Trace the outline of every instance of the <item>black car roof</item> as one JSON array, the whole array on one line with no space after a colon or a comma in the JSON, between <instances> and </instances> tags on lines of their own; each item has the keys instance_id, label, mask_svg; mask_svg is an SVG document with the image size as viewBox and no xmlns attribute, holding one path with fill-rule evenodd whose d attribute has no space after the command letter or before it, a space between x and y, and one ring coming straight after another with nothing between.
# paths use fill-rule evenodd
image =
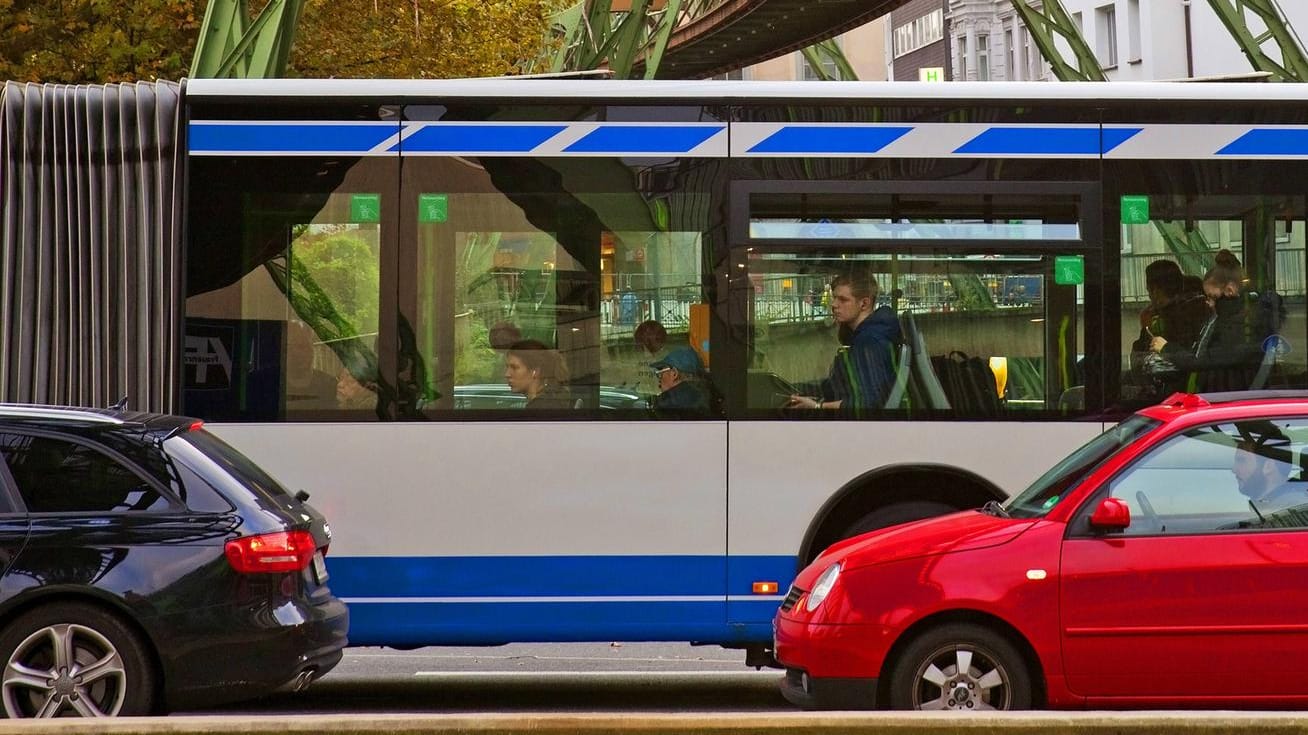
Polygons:
<instances>
[{"instance_id":1,"label":"black car roof","mask_svg":"<svg viewBox=\"0 0 1308 735\"><path fill-rule=\"evenodd\" d=\"M138 431L167 431L194 423L193 419L172 415L107 408L55 406L51 405L0 403L0 425L42 426L65 429L69 428L110 430L123 429Z\"/></svg>"}]
</instances>

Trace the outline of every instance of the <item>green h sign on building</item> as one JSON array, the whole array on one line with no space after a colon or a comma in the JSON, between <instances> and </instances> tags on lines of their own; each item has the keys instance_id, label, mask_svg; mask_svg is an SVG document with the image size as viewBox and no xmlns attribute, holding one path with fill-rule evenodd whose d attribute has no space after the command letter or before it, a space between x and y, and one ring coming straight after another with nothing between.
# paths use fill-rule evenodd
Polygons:
<instances>
[{"instance_id":1,"label":"green h sign on building","mask_svg":"<svg viewBox=\"0 0 1308 735\"><path fill-rule=\"evenodd\" d=\"M945 81L943 67L919 67L919 81L924 82L941 82Z\"/></svg>"}]
</instances>

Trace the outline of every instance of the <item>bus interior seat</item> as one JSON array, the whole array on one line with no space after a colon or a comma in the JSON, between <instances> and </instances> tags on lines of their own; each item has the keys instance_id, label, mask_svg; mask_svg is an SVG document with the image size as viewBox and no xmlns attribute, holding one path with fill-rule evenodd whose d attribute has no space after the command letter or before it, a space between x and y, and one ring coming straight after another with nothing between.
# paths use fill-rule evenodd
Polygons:
<instances>
[{"instance_id":1,"label":"bus interior seat","mask_svg":"<svg viewBox=\"0 0 1308 735\"><path fill-rule=\"evenodd\" d=\"M900 318L906 346L911 346L912 357L910 362L912 382L910 388L913 393L927 408L947 409L951 407L943 388L931 365L924 339L918 330L912 312L905 311Z\"/></svg>"},{"instance_id":2,"label":"bus interior seat","mask_svg":"<svg viewBox=\"0 0 1308 735\"><path fill-rule=\"evenodd\" d=\"M1085 385L1070 386L1060 394L1058 401L1058 409L1061 411L1077 411L1084 410L1085 406Z\"/></svg>"},{"instance_id":3,"label":"bus interior seat","mask_svg":"<svg viewBox=\"0 0 1308 735\"><path fill-rule=\"evenodd\" d=\"M900 345L898 360L895 366L895 379L888 394L884 405L885 409L897 409L901 407L907 388L913 361L912 356L912 349L906 339L904 344Z\"/></svg>"}]
</instances>

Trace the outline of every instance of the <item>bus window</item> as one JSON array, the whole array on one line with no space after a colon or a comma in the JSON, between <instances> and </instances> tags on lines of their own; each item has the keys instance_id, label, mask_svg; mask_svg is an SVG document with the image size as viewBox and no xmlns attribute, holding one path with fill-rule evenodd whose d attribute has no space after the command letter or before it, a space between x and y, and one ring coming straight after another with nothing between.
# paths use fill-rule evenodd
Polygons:
<instances>
[{"instance_id":1,"label":"bus window","mask_svg":"<svg viewBox=\"0 0 1308 735\"><path fill-rule=\"evenodd\" d=\"M1308 361L1296 345L1304 331L1304 214L1301 198L1284 196L1176 196L1138 193L1123 202L1146 201L1147 218L1124 213L1120 232L1122 253L1121 396L1125 407L1155 402L1176 391L1208 392L1268 388L1304 387L1308 382Z\"/></svg>"},{"instance_id":2,"label":"bus window","mask_svg":"<svg viewBox=\"0 0 1308 735\"><path fill-rule=\"evenodd\" d=\"M456 165L441 157L410 160L405 173L405 198L415 205L416 239L411 268L401 267L402 281L412 272L414 340L427 381L421 412L425 418L465 417L479 413L503 418L506 411L547 408L558 418L646 414L660 390L651 365L677 348L692 349L702 369L686 377L712 393L707 372L710 362L708 335L694 329L693 315L705 309L705 233L670 222L694 223L698 199L674 192L648 199L628 193L567 190L566 182L525 192L501 185L504 179L542 181L541 163L485 158L486 168ZM528 344L547 362L526 367L533 378L521 384L506 371L514 344ZM423 211L424 202L440 196L440 216ZM548 392L549 401L535 400Z\"/></svg>"},{"instance_id":3,"label":"bus window","mask_svg":"<svg viewBox=\"0 0 1308 735\"><path fill-rule=\"evenodd\" d=\"M830 249L819 253L748 252L745 257L752 294L752 374L769 376L769 380L751 379L747 401L749 408L813 408L810 402L791 400L778 385L790 384L798 396L820 399L824 408L839 408L832 415L858 417L938 414L972 418L1005 414L1067 413L1068 396L1081 384L1075 368L1084 351L1078 326L1084 304L1079 288L1056 275L1054 254L958 255L944 252L886 253ZM851 294L859 302L868 286L875 295L865 306L840 303Z\"/></svg>"},{"instance_id":4,"label":"bus window","mask_svg":"<svg viewBox=\"0 0 1308 735\"><path fill-rule=\"evenodd\" d=\"M209 183L206 197L192 199L192 219L197 239L213 238L191 250L186 312L184 412L213 420L376 420L384 410L381 397L390 392L381 373L377 338L380 331L382 254L390 231L382 215L389 212L390 163L383 161L323 164L308 160L273 162L256 158L196 158L193 175ZM296 191L289 181L312 182L320 190Z\"/></svg>"}]
</instances>

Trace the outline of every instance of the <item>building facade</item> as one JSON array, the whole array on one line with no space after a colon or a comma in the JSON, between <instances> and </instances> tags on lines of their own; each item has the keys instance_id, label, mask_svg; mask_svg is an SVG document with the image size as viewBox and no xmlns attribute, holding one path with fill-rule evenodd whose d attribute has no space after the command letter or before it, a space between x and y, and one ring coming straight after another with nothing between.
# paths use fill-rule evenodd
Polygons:
<instances>
[{"instance_id":1,"label":"building facade","mask_svg":"<svg viewBox=\"0 0 1308 735\"><path fill-rule=\"evenodd\" d=\"M1203 0L1061 0L1111 81L1171 80L1251 74L1253 68L1210 5ZM1019 81L1051 79L1049 67L1009 0L948 0L945 20L954 72L950 79L976 81L994 80ZM1301 0L1280 0L1279 5L1293 29L1308 29L1308 3ZM1255 36L1265 29L1253 22ZM1040 0L1028 0L1035 7Z\"/></svg>"},{"instance_id":2,"label":"building facade","mask_svg":"<svg viewBox=\"0 0 1308 735\"><path fill-rule=\"evenodd\" d=\"M945 81L953 78L954 65L950 57L948 0L910 0L890 14L887 32L889 37L886 42L888 78L895 81Z\"/></svg>"}]
</instances>

